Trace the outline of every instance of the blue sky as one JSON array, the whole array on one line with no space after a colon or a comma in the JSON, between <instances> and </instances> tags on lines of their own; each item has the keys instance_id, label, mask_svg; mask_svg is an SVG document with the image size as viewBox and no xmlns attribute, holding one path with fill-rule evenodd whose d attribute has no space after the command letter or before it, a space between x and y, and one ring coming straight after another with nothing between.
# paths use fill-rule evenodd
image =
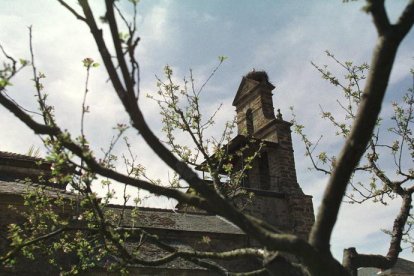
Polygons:
<instances>
[{"instance_id":1,"label":"blue sky","mask_svg":"<svg viewBox=\"0 0 414 276\"><path fill-rule=\"evenodd\" d=\"M229 57L207 87L202 97L205 111L209 112L222 103L223 107L217 118L217 128L210 134L217 135L221 126L235 115L231 103L243 75L254 68L266 70L275 87L274 96L275 108L280 108L286 120L292 119L288 107L294 106L299 120L308 126L308 135L315 140L324 133L324 146L334 152L339 152L341 139L329 135L330 125L318 121L320 114L319 105L336 110L335 102L340 92L323 81L309 62L332 65L323 52L329 50L342 60L351 60L357 63L369 62L376 35L370 16L360 10L365 2L359 1L344 4L340 1L279 1L261 0L257 1L237 0L228 1L154 0L142 0L138 7L138 30L142 40L137 54L141 68L141 105L153 130L160 135L161 126L157 106L146 99L145 94L156 93L156 75L161 76L165 65L172 66L178 81L192 69L198 84L202 84L218 61L217 56ZM45 86L52 104L56 106L57 121L69 130L79 134L81 102L85 74L80 61L87 56L99 61L99 57L88 30L54 0L26 1L3 1L0 5L0 42L10 53L17 57L29 58L27 26L33 25L36 60L39 70L46 74ZM398 209L398 202L379 210L375 204L343 206L333 237L332 245L335 256L340 260L343 248L354 246L361 252L385 254L387 248L385 242L388 238L378 230L391 227L391 221ZM128 122L106 79L105 71L100 67L92 72L89 98L92 113L87 116L86 131L94 149L99 153L99 149L107 145L113 133L112 127L118 122ZM40 140L15 118L0 107L0 125L4 127L0 139L0 150L25 153L31 145L41 147ZM390 111L389 103L410 86L409 69L413 67L413 30L401 45L392 74L389 91L383 109L383 114L387 115ZM298 138L294 136L295 155L299 182L305 192L314 196L314 204L317 209L326 180L324 176L307 170L311 163L303 156L304 148ZM130 130L129 135L143 165L147 165L148 173L165 180L168 176L167 170L135 133ZM27 108L35 109L30 70L26 70L15 79L9 93ZM393 21L407 1L387 1L390 16ZM146 205L171 208L174 203L157 198L146 201ZM96 7L98 16L104 12L98 1L91 1ZM410 251L404 250L403 257L414 259ZM122 4L128 14L128 5Z\"/></svg>"}]
</instances>

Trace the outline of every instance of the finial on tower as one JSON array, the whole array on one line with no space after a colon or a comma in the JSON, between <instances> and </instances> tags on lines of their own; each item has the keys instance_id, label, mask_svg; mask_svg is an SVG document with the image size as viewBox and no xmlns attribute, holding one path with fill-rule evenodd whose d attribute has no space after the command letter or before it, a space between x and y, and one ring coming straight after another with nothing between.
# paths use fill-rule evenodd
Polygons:
<instances>
[{"instance_id":1,"label":"finial on tower","mask_svg":"<svg viewBox=\"0 0 414 276\"><path fill-rule=\"evenodd\" d=\"M277 116L276 118L280 120L283 120L283 117L280 110L281 109L277 109L277 113L278 111Z\"/></svg>"}]
</instances>

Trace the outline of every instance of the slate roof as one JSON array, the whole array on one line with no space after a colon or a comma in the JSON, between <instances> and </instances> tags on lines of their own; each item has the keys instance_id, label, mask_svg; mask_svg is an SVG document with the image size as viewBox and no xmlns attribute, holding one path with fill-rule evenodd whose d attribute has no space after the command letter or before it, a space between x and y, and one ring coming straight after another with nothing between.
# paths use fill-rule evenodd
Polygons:
<instances>
[{"instance_id":1,"label":"slate roof","mask_svg":"<svg viewBox=\"0 0 414 276\"><path fill-rule=\"evenodd\" d=\"M382 271L380 269L374 268L364 268L358 269L358 276L362 276L387 275L391 276L395 275L400 276L414 276L414 262L405 259L399 258L398 259L396 263L392 268Z\"/></svg>"},{"instance_id":2,"label":"slate roof","mask_svg":"<svg viewBox=\"0 0 414 276\"><path fill-rule=\"evenodd\" d=\"M244 232L234 225L219 216L202 213L197 213L179 212L167 209L144 208L140 207L138 210L138 214L136 219L132 220L131 215L133 208L129 207L125 209L124 223L130 224L134 223L134 226L138 227L155 229L172 230L192 232L212 233L223 234L244 235ZM116 205L110 205L112 210L119 213L122 211L122 206Z\"/></svg>"},{"instance_id":3,"label":"slate roof","mask_svg":"<svg viewBox=\"0 0 414 276\"><path fill-rule=\"evenodd\" d=\"M51 172L51 163L41 158L28 156L20 154L12 153L8 152L0 151L0 180L5 180L12 181L15 179L24 179L29 178L33 180L37 180L39 176L42 176L49 179Z\"/></svg>"},{"instance_id":4,"label":"slate roof","mask_svg":"<svg viewBox=\"0 0 414 276\"><path fill-rule=\"evenodd\" d=\"M176 212L172 210L139 207L139 215L138 219L132 219L131 214L133 207L126 207L125 212L125 221L138 227L157 229L211 233L230 234L243 235L243 232L237 227L217 216L197 213L192 213ZM75 198L76 194L67 191L58 187L47 186L35 183L31 181L8 177L5 171L0 177L0 194L5 195L23 195L32 190L42 187L44 192L51 197L62 196L68 198ZM10 166L24 168L30 163L33 167L35 162L44 161L44 159L7 152L0 151L0 160L4 161ZM122 211L122 206L115 205L111 205L110 209L118 214ZM23 161L23 163L18 162Z\"/></svg>"},{"instance_id":5,"label":"slate roof","mask_svg":"<svg viewBox=\"0 0 414 276\"><path fill-rule=\"evenodd\" d=\"M156 229L184 231L195 232L212 233L227 234L244 235L244 233L237 227L218 216L206 214L178 212L166 209L144 208L140 207L138 213L137 219L132 219L131 214L133 208L127 206L125 210L124 222L130 225L134 224L134 226L138 227ZM9 181L0 180L0 195L23 195L41 187L43 192L47 195L53 198L58 196L70 199L75 199L77 195L72 192L21 180ZM111 205L110 209L119 214L123 207L119 205Z\"/></svg>"},{"instance_id":6,"label":"slate roof","mask_svg":"<svg viewBox=\"0 0 414 276\"><path fill-rule=\"evenodd\" d=\"M394 267L378 273L378 275L395 275L414 276L414 262L399 258L396 263Z\"/></svg>"},{"instance_id":7,"label":"slate roof","mask_svg":"<svg viewBox=\"0 0 414 276\"><path fill-rule=\"evenodd\" d=\"M48 186L42 185L28 181L20 180L8 181L0 180L0 195L23 195L38 188L42 188L43 192L47 195L53 198L62 197L70 199L74 199L77 195L65 190Z\"/></svg>"}]
</instances>

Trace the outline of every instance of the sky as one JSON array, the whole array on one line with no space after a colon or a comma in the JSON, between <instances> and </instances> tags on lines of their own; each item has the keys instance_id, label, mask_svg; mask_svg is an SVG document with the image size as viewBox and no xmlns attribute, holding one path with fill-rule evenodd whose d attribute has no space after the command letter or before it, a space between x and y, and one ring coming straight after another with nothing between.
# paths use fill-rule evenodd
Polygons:
<instances>
[{"instance_id":1,"label":"sky","mask_svg":"<svg viewBox=\"0 0 414 276\"><path fill-rule=\"evenodd\" d=\"M221 104L223 105L216 119L216 126L210 133L217 136L227 120L231 120L235 114L231 103L243 75L252 70L265 70L276 87L273 98L276 109L280 108L285 120L293 119L288 107L293 106L298 120L305 125L308 136L315 141L323 134L322 146L334 154L340 151L341 139L333 134L331 126L320 120L320 106L335 112L340 112L336 104L340 91L325 82L309 62L330 66L334 72L340 72L335 64L326 57L325 50L331 51L339 60L351 60L357 63L369 62L375 42L376 32L369 15L361 11L364 1L354 1L345 4L340 1L314 1L298 0L292 1L202 0L142 0L138 6L138 32L141 39L137 54L141 69L141 91L140 104L153 131L162 137L159 111L157 105L144 96L156 93L156 76L162 76L164 66L168 64L174 69L174 80L179 81L192 70L198 87L203 83L217 64L219 55L228 57L202 93L203 112L210 113ZM50 103L55 106L57 122L77 136L80 131L80 113L86 73L81 62L86 56L100 62L99 55L88 29L54 0L6 0L0 2L0 43L13 57L30 59L28 26L33 26L33 42L37 68L46 75L44 84ZM358 252L386 254L388 238L380 229L390 229L400 203L396 201L385 207L372 203L361 205L342 205L331 243L334 256L341 261L343 248L356 247ZM92 147L99 157L101 148L106 148L115 131L111 128L118 123L129 123L122 107L108 82L104 67L94 68L91 75L88 98L91 111L86 117L85 130ZM0 106L0 150L25 154L31 146L38 147L44 152L40 139L5 109ZM398 98L411 84L409 70L414 67L413 53L414 31L410 32L400 47L392 73L387 96L382 111L382 116L389 116L391 111L390 103ZM311 162L304 155L305 149L299 138L293 135L298 181L305 193L313 196L316 212L327 180L326 176L308 170ZM134 131L130 130L128 134L140 163L146 166L148 175L165 180L172 174ZM13 79L8 94L27 109L36 110L31 72L28 68ZM406 1L386 1L391 21L395 20ZM174 202L152 197L144 201L145 206L173 208ZM103 7L99 1L93 1L96 16L103 15ZM401 256L414 260L412 253L408 249L403 251ZM127 3L121 3L126 14L132 13ZM125 153L125 148L120 145L114 151L119 154ZM77 9L75 1L68 1Z\"/></svg>"}]
</instances>

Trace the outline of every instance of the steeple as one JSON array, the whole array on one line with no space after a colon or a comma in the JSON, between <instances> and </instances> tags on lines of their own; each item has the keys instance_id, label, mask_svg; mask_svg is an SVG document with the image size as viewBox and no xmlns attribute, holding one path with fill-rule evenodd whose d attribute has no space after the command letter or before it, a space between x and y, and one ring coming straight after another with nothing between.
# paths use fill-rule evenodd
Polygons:
<instances>
[{"instance_id":1,"label":"steeple","mask_svg":"<svg viewBox=\"0 0 414 276\"><path fill-rule=\"evenodd\" d=\"M313 213L312 201L310 196L305 195L297 182L291 134L291 123L284 121L279 108L277 112L277 116L275 116L272 94L275 87L269 80L267 73L263 71L252 71L243 77L233 102L237 115L238 137L253 138L264 143L260 151L260 155L253 161L251 169L246 172L245 188L255 194L253 202L246 211L264 220L280 229L306 236L314 220Z\"/></svg>"},{"instance_id":2,"label":"steeple","mask_svg":"<svg viewBox=\"0 0 414 276\"><path fill-rule=\"evenodd\" d=\"M243 77L233 102L233 106L236 107L238 131L238 134L243 135L251 136L271 142L277 142L277 137L266 131L267 125L276 119L274 111L272 96L272 90L276 87L270 83L266 72L262 71L252 71Z\"/></svg>"},{"instance_id":3,"label":"steeple","mask_svg":"<svg viewBox=\"0 0 414 276\"><path fill-rule=\"evenodd\" d=\"M267 73L263 71L252 71L243 77L233 102L233 104L236 108L238 131L238 135L252 137L265 143L258 159L254 161L253 167L248 173L248 177L249 187L262 190L268 190L276 192L286 192L294 190L301 191L297 183L296 176L292 143L291 136L290 123L283 120L280 110L278 110L278 116L275 115L272 96L272 92L275 87L269 80Z\"/></svg>"}]
</instances>

